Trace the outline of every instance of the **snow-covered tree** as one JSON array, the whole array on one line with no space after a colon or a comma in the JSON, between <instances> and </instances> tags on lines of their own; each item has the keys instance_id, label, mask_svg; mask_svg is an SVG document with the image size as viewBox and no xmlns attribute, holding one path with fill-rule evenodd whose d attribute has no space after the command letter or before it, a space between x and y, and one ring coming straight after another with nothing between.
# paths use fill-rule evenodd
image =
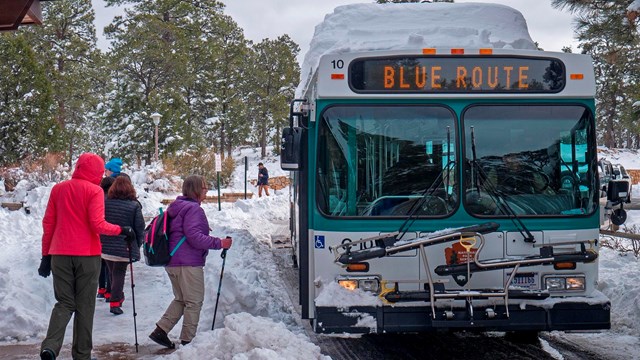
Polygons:
<instances>
[{"instance_id":1,"label":"snow-covered tree","mask_svg":"<svg viewBox=\"0 0 640 360\"><path fill-rule=\"evenodd\" d=\"M0 140L0 166L15 163L30 155L38 156L50 151L57 150L58 131L53 119L51 110L53 103L51 84L46 75L46 71L41 65L36 54L31 48L25 34L15 33L0 35Z\"/></svg>"},{"instance_id":2,"label":"snow-covered tree","mask_svg":"<svg viewBox=\"0 0 640 360\"><path fill-rule=\"evenodd\" d=\"M576 14L576 33L583 52L591 55L594 59L597 90L597 112L600 139L606 147L640 147L640 127L631 114L631 106L636 94L640 93L640 65L637 60L640 56L640 34L638 30L638 17L632 15L631 7L633 0L612 1L598 0L553 0L552 5L569 10Z\"/></svg>"}]
</instances>

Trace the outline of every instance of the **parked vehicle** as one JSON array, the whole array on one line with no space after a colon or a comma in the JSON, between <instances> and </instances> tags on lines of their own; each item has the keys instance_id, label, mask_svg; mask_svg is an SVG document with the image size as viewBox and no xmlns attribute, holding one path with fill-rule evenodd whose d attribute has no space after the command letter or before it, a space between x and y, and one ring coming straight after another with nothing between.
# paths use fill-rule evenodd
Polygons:
<instances>
[{"instance_id":1,"label":"parked vehicle","mask_svg":"<svg viewBox=\"0 0 640 360\"><path fill-rule=\"evenodd\" d=\"M628 182L629 184L629 189L626 200L625 199L626 204L631 202L632 184L633 182L630 176L622 165L618 164L614 164L616 165L612 165L612 179L615 180L624 180Z\"/></svg>"},{"instance_id":2,"label":"parked vehicle","mask_svg":"<svg viewBox=\"0 0 640 360\"><path fill-rule=\"evenodd\" d=\"M603 159L599 159L598 162L599 179L600 183L600 189L606 193L609 181L613 179L613 168L612 163L607 160Z\"/></svg>"}]
</instances>

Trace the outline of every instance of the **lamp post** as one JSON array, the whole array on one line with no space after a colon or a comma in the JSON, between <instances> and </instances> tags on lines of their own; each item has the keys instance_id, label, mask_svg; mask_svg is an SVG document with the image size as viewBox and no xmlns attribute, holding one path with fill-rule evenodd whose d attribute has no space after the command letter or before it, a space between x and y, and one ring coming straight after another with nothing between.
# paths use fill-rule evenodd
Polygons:
<instances>
[{"instance_id":1,"label":"lamp post","mask_svg":"<svg viewBox=\"0 0 640 360\"><path fill-rule=\"evenodd\" d=\"M157 164L158 160L158 128L162 115L156 112L152 114L151 115L151 116L155 125L155 161Z\"/></svg>"}]
</instances>

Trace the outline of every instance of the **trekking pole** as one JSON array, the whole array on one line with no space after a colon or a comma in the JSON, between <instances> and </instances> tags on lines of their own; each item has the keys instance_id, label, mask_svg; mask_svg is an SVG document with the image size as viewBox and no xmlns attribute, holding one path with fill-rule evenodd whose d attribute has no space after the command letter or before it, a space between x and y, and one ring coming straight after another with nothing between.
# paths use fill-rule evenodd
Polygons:
<instances>
[{"instance_id":1,"label":"trekking pole","mask_svg":"<svg viewBox=\"0 0 640 360\"><path fill-rule=\"evenodd\" d=\"M131 282L132 298L133 315L134 327L135 341L136 353L138 353L138 349L139 343L138 345L137 331L136 316L137 316L135 304L135 299L134 286L135 288L133 270L132 249L132 245L130 242L128 246L129 250L130 273Z\"/></svg>"},{"instance_id":2,"label":"trekking pole","mask_svg":"<svg viewBox=\"0 0 640 360\"><path fill-rule=\"evenodd\" d=\"M221 253L221 258L223 259L220 277L215 306L214 310L214 314L212 328L210 329L214 330L215 322L217 311L220 294L221 286L223 277L224 269L226 258L226 254L228 249L223 249Z\"/></svg>"}]
</instances>

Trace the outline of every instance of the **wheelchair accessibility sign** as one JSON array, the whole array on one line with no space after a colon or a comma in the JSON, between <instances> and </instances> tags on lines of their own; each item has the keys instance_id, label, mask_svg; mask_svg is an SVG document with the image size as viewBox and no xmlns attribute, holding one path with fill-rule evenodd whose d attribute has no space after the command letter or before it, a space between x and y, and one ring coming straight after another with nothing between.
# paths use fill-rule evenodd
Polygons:
<instances>
[{"instance_id":1,"label":"wheelchair accessibility sign","mask_svg":"<svg viewBox=\"0 0 640 360\"><path fill-rule=\"evenodd\" d=\"M325 236L323 235L316 235L314 236L314 240L315 248L318 249L324 249L325 247Z\"/></svg>"}]
</instances>

